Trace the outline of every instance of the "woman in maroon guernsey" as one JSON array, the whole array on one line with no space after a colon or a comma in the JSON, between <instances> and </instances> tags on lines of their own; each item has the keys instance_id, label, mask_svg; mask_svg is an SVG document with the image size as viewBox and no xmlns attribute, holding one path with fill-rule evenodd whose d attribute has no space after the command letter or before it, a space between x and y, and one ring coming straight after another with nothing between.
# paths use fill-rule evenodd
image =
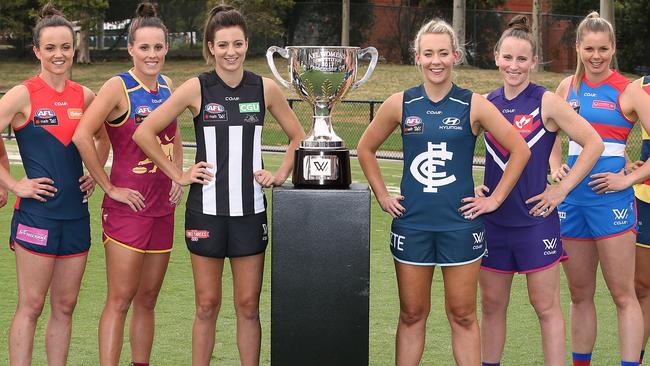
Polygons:
<instances>
[{"instance_id":1,"label":"woman in maroon guernsey","mask_svg":"<svg viewBox=\"0 0 650 366\"><path fill-rule=\"evenodd\" d=\"M155 318L154 310L167 268L173 243L174 209L182 197L181 187L170 180L140 149L132 140L133 132L146 116L171 96L171 80L161 74L168 48L166 27L156 15L155 7L150 3L143 3L138 6L128 34L128 51L133 59L133 68L112 78L106 82L82 119L73 139L93 177L106 193L102 207L103 240L105 245L108 289L106 303L99 323L99 352L101 365L117 365L120 359L125 321L128 311L132 307L129 336L133 366L148 366L153 343ZM179 131L175 121L156 136L169 159L180 168L182 164L182 149ZM92 144L92 135L105 126L113 149L113 161L110 180Z\"/></svg>"},{"instance_id":2,"label":"woman in maroon guernsey","mask_svg":"<svg viewBox=\"0 0 650 366\"><path fill-rule=\"evenodd\" d=\"M304 133L279 87L271 80L244 70L244 61L248 45L246 22L242 15L231 7L217 5L209 14L204 31L204 56L213 69L187 81L162 105L150 114L137 130L133 138L154 163L179 185L191 185L186 206L185 231L186 243L191 255L195 286L196 308L192 340L192 365L209 365L214 346L216 321L221 301L221 283L225 257L230 258L234 285L234 298L237 320L237 342L242 365L259 365L261 330L259 316L259 300L263 275L264 253L268 239L265 200L262 187L281 185L286 179L292 167L294 152ZM155 137L187 108L193 114L197 145L196 164L185 172L167 159ZM270 111L290 139L284 160L275 174L263 169L261 150L261 134L266 111Z\"/></svg>"},{"instance_id":3,"label":"woman in maroon guernsey","mask_svg":"<svg viewBox=\"0 0 650 366\"><path fill-rule=\"evenodd\" d=\"M4 166L0 166L0 185L18 196L11 227L11 244L15 250L18 292L18 303L9 334L9 357L11 365L29 365L31 361L36 323L43 309L48 290L51 311L45 334L48 365L66 365L71 333L72 314L75 307L86 262L86 257L90 244L90 228L87 200L94 190L94 181L83 173L82 162L78 152L71 140L78 123L86 108L93 99L93 94L89 89L68 80L74 49L73 25L48 3L40 12L41 19L34 28L33 49L41 67L38 75L11 89L0 101L0 131L11 125L15 132L26 176L18 181L12 177ZM100 155L106 155L106 138L98 139Z\"/></svg>"}]
</instances>

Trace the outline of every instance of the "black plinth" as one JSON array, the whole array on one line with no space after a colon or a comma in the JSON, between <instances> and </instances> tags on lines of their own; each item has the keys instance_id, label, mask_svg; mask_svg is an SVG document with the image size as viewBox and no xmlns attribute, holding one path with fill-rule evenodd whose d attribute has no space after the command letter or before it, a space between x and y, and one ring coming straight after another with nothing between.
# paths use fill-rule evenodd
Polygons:
<instances>
[{"instance_id":1,"label":"black plinth","mask_svg":"<svg viewBox=\"0 0 650 366\"><path fill-rule=\"evenodd\" d=\"M275 188L273 192L272 240L271 317L271 362L273 366L311 365L363 366L368 364L369 308L370 192L366 184L354 184L347 190L297 189L286 186Z\"/></svg>"},{"instance_id":2,"label":"black plinth","mask_svg":"<svg viewBox=\"0 0 650 366\"><path fill-rule=\"evenodd\" d=\"M301 147L296 150L292 180L293 183L296 188L325 188L323 189L335 188L340 189L349 187L351 183L350 162L349 150L345 148L331 149L305 148Z\"/></svg>"}]
</instances>

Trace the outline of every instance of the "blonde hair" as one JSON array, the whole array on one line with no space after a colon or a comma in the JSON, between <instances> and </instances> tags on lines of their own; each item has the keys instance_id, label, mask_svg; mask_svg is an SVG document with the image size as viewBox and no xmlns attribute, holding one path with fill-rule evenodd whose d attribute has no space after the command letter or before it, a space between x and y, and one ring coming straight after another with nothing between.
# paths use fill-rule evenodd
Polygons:
<instances>
[{"instance_id":1,"label":"blonde hair","mask_svg":"<svg viewBox=\"0 0 650 366\"><path fill-rule=\"evenodd\" d=\"M428 34L446 34L450 36L453 52L459 52L462 56L463 50L460 45L456 34L452 27L448 23L441 19L437 19L433 19L422 26L417 33L413 43L413 49L416 54L420 54L420 42L423 35Z\"/></svg>"},{"instance_id":2,"label":"blonde hair","mask_svg":"<svg viewBox=\"0 0 650 366\"><path fill-rule=\"evenodd\" d=\"M613 46L616 44L614 31L612 25L605 19L600 17L599 12L594 11L589 14L580 23L577 28L576 35L576 45L581 42L585 33L590 32L594 33L599 32L603 32L607 33ZM577 56L576 70L573 83L573 87L576 93L585 73L585 67L581 59L578 51Z\"/></svg>"}]
</instances>

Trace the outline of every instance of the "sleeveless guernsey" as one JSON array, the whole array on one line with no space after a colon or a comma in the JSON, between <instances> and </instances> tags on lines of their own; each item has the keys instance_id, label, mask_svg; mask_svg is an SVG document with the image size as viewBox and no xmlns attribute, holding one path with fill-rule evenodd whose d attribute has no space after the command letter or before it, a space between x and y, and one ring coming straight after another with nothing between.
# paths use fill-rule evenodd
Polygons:
<instances>
[{"instance_id":1,"label":"sleeveless guernsey","mask_svg":"<svg viewBox=\"0 0 650 366\"><path fill-rule=\"evenodd\" d=\"M393 225L425 231L449 231L475 227L482 224L482 217L468 221L458 212L462 198L473 196L472 164L476 137L471 131L470 114L472 92L453 85L448 95L438 102L433 102L427 97L423 84L405 91L403 96L401 129L404 155L404 161L401 185L401 194L406 198L402 201L405 211L403 216L393 221Z\"/></svg>"},{"instance_id":2,"label":"sleeveless guernsey","mask_svg":"<svg viewBox=\"0 0 650 366\"><path fill-rule=\"evenodd\" d=\"M525 204L526 200L542 192L546 189L549 164L548 160L556 137L556 132L551 132L545 129L542 119L542 98L547 89L532 83L511 101L505 98L503 86L488 95L488 100L492 102L521 135L527 143L531 151L531 157L514 188L498 209L485 217L486 221L496 225L512 227L523 227L537 224L557 215L557 210L546 218L529 215L529 211L535 204ZM484 184L493 192L501 178L509 158L509 154L494 138L489 132L485 132L486 155Z\"/></svg>"},{"instance_id":3,"label":"sleeveless guernsey","mask_svg":"<svg viewBox=\"0 0 650 366\"><path fill-rule=\"evenodd\" d=\"M214 178L208 185L192 184L190 190L186 206L188 210L209 215L228 216L239 216L255 214L265 211L266 201L261 187L254 179L254 172L263 168L261 149L261 137L265 114L265 104L262 77L245 70L241 83L233 88L229 86L213 70L198 76L201 89L201 106L199 114L193 119L197 145L196 162L205 161L213 165Z\"/></svg>"},{"instance_id":4,"label":"sleeveless guernsey","mask_svg":"<svg viewBox=\"0 0 650 366\"><path fill-rule=\"evenodd\" d=\"M603 140L605 147L604 151L590 172L568 195L564 202L576 205L601 205L627 198L631 199L634 191L631 187L622 191L605 194L597 194L587 185L592 179L588 176L603 172L618 172L626 166L624 156L626 141L634 123L625 116L620 109L619 98L621 93L629 83L629 80L614 70L607 79L597 84L592 84L584 76L576 95L573 87L571 87L567 100L575 110L590 123ZM570 140L567 164L572 167L582 149L576 142Z\"/></svg>"},{"instance_id":5,"label":"sleeveless guernsey","mask_svg":"<svg viewBox=\"0 0 650 366\"><path fill-rule=\"evenodd\" d=\"M29 198L20 198L16 201L15 209L45 218L71 220L88 216L88 206L80 189L79 179L83 174L82 160L76 147L72 142L72 138L84 111L84 91L81 85L68 80L63 92L57 92L38 76L23 82L28 89L32 108L26 124L14 129L21 157L27 177L32 178L46 177L52 179L57 190L53 197L48 197L45 203Z\"/></svg>"},{"instance_id":6,"label":"sleeveless guernsey","mask_svg":"<svg viewBox=\"0 0 650 366\"><path fill-rule=\"evenodd\" d=\"M635 194L637 198L647 203L650 203L650 179L648 179L641 184L634 185ZM642 137L642 142L640 160L647 161L650 156L650 137L645 129L641 125ZM650 94L650 76L646 76L641 79L641 86L646 92L646 93Z\"/></svg>"},{"instance_id":7,"label":"sleeveless guernsey","mask_svg":"<svg viewBox=\"0 0 650 366\"><path fill-rule=\"evenodd\" d=\"M144 153L131 138L138 126L148 114L164 102L172 94L162 76L158 75L158 90L151 91L130 71L118 75L123 85L129 105L128 110L124 117L112 122L106 122L106 127L111 143L113 151L113 164L111 170L111 181L114 185L139 191L145 198L145 208L136 214L144 216L155 217L166 216L173 213L174 207L169 201L169 192L171 188L171 181ZM172 160L177 123L175 119L171 124L158 134L157 138L168 158ZM102 207L133 211L126 205L116 201L105 195Z\"/></svg>"}]
</instances>

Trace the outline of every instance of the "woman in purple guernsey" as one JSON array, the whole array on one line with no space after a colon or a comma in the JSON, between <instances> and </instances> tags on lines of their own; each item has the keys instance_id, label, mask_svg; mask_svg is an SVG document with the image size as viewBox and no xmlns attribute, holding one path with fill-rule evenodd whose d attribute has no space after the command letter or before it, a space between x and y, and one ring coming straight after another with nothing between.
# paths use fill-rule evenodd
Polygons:
<instances>
[{"instance_id":1,"label":"woman in purple guernsey","mask_svg":"<svg viewBox=\"0 0 650 366\"><path fill-rule=\"evenodd\" d=\"M560 275L558 263L563 256L558 214L555 208L586 175L603 149L603 145L595 131L558 96L531 82L530 73L537 61L536 48L525 16L515 16L495 47L495 61L504 81L504 86L489 94L488 98L501 112L526 141L531 151L531 157L517 184L499 208L484 218L489 252L483 259L480 275L482 314L481 325L482 355L483 365L499 365L506 338L506 314L514 272L526 274L530 301L536 311L541 327L545 365L563 365L565 361L565 329L560 303ZM563 130L584 148L573 170L559 185L547 185L548 160L559 128ZM495 189L510 157L490 133L485 132L486 156L485 185L476 188L477 195L482 196Z\"/></svg>"},{"instance_id":2,"label":"woman in purple guernsey","mask_svg":"<svg viewBox=\"0 0 650 366\"><path fill-rule=\"evenodd\" d=\"M102 224L107 276L107 297L99 326L99 347L100 365L117 365L120 358L126 316L131 307L130 335L132 365L141 366L148 365L154 339L155 307L167 268L173 243L174 209L182 197L182 190L149 160L132 139L133 132L146 116L171 96L171 80L161 73L168 47L166 41L167 31L151 3L141 3L136 10L137 17L131 22L128 37L128 51L133 59L133 68L110 79L104 84L97 97L82 119L73 140L90 172L106 193L102 206ZM182 163L182 148L178 129L175 121L157 136L159 141L167 153L167 157L180 167ZM113 150L113 161L110 179L103 169L103 160L99 159L92 143L92 134L106 127Z\"/></svg>"}]
</instances>

